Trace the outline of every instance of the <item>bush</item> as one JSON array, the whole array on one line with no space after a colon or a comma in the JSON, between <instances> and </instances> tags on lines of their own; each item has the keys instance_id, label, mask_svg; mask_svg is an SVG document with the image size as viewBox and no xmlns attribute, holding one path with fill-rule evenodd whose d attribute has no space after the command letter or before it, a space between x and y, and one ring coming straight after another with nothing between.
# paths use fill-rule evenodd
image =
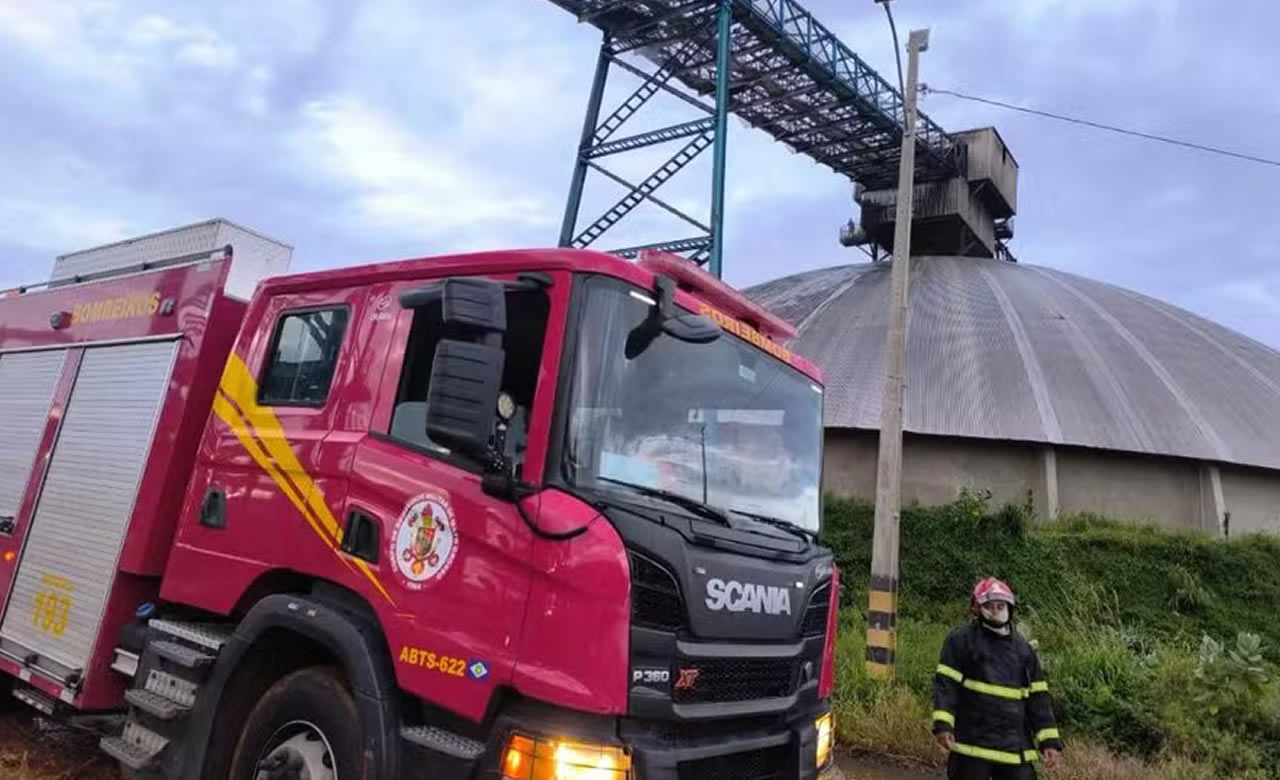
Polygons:
<instances>
[{"instance_id":1,"label":"bush","mask_svg":"<svg viewBox=\"0 0 1280 780\"><path fill-rule=\"evenodd\" d=\"M1061 774L1065 777L1280 777L1280 690L1274 669L1280 642L1280 622L1272 617L1280 598L1280 540L1255 535L1224 541L1201 534L1122 525L1094 515L1072 516L1052 525L1034 526L1030 508L1010 506L992 512L986 495L965 492L952 504L935 507L908 506L903 509L897 677L889 687L867 679L863 662L864 621L874 510L864 502L828 499L824 538L834 548L844 579L837 695L838 734L851 746L924 760L941 758L930 748L927 722L936 656L948 629L968 620L968 595L974 581L991 573L1009 580L1019 595L1018 627L1039 649L1069 745L1093 743L1087 755L1115 774ZM1113 751L1138 757L1126 764Z\"/></svg>"},{"instance_id":2,"label":"bush","mask_svg":"<svg viewBox=\"0 0 1280 780\"><path fill-rule=\"evenodd\" d=\"M1163 732L1149 694L1154 671L1148 660L1129 643L1121 632L1113 628L1103 628L1091 634L1077 634L1071 640L1044 647L1042 653L1061 720L1073 730L1092 735L1111 748L1148 757L1155 755L1164 744Z\"/></svg>"},{"instance_id":3,"label":"bush","mask_svg":"<svg viewBox=\"0 0 1280 780\"><path fill-rule=\"evenodd\" d=\"M1255 534L1220 540L1195 531L1176 532L1120 524L1092 515L1076 515L1050 525L1034 527L1029 508L1012 506L990 511L986 495L965 492L953 503L936 507L906 506L901 513L901 615L945 622L964 620L969 591L978 578L991 574L1010 580L1018 594L1024 616L1087 602L1114 612L1105 619L1137 627L1154 639L1199 641L1200 635L1233 636L1240 630L1261 635L1270 661L1280 663L1280 621L1274 620L1274 608L1280 604L1280 539ZM864 609L875 508L864 501L828 498L824 535L846 577L844 605Z\"/></svg>"},{"instance_id":4,"label":"bush","mask_svg":"<svg viewBox=\"0 0 1280 780\"><path fill-rule=\"evenodd\" d=\"M1234 648L1229 649L1208 635L1203 635L1199 651L1199 661L1194 673L1194 701L1206 706L1209 716L1223 720L1229 726L1242 727L1249 713L1257 711L1265 698L1270 677L1261 653L1262 647L1260 638L1254 634L1240 633Z\"/></svg>"}]
</instances>

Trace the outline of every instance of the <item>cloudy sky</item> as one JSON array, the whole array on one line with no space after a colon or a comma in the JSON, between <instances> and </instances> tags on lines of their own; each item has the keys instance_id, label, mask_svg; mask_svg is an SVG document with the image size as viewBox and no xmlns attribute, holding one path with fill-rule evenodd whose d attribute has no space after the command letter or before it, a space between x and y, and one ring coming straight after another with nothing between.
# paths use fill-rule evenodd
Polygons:
<instances>
[{"instance_id":1,"label":"cloudy sky","mask_svg":"<svg viewBox=\"0 0 1280 780\"><path fill-rule=\"evenodd\" d=\"M599 35L545 0L224 0L0 0L0 287L44 278L57 253L214 216L225 216L295 245L295 270L457 250L554 244ZM1270 0L896 0L899 29L927 26L933 31L921 78L932 85L1280 158L1280 49L1274 42L1280 7ZM932 95L921 106L947 129L997 124L1022 167L1014 251L1024 261L1070 270L1165 299L1280 347L1280 170L1113 136ZM835 243L839 226L851 213L849 183L731 122L725 277L737 285L862 258ZM806 5L873 65L892 73L892 50L883 13L871 0L810 0ZM661 192L664 197L705 217L708 158L687 169ZM612 242L623 244L684 234L657 210L641 214ZM653 125L690 118L677 102L655 103L643 120ZM593 217L620 192L598 181L588 191L584 217ZM645 160L618 160L618 172L640 179ZM608 93L614 102L636 84L619 75Z\"/></svg>"}]
</instances>

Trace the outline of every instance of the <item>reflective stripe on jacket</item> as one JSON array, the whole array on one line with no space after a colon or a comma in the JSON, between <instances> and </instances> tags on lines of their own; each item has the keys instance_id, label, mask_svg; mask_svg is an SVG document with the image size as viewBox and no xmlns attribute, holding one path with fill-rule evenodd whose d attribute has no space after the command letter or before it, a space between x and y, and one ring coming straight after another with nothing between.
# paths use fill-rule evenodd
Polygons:
<instances>
[{"instance_id":1,"label":"reflective stripe on jacket","mask_svg":"<svg viewBox=\"0 0 1280 780\"><path fill-rule=\"evenodd\" d=\"M1062 741L1054 719L1051 696L1034 648L1015 631L1003 636L984 628L978 621L950 632L943 646L934 684L934 732L954 731L957 752L1000 763L1015 764L1039 760L1039 750L1047 748L1062 749Z\"/></svg>"}]
</instances>

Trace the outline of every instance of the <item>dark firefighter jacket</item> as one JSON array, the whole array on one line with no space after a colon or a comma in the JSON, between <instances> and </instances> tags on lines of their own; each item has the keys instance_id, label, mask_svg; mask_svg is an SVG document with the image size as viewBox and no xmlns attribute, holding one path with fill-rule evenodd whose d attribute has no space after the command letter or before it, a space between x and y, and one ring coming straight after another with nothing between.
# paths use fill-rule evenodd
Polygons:
<instances>
[{"instance_id":1,"label":"dark firefighter jacket","mask_svg":"<svg viewBox=\"0 0 1280 780\"><path fill-rule=\"evenodd\" d=\"M1003 636L984 628L976 621L949 633L944 644L934 683L934 732L954 730L955 752L1004 764L1019 764L1038 760L1040 748L1062 749L1062 741L1055 723L1050 694L1035 651L1015 630Z\"/></svg>"}]
</instances>

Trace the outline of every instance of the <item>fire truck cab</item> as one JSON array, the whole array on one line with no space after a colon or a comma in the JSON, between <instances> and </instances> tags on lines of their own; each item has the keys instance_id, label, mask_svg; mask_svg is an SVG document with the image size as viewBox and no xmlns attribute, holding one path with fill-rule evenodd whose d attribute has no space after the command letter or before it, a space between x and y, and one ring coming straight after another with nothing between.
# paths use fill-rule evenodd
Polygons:
<instances>
[{"instance_id":1,"label":"fire truck cab","mask_svg":"<svg viewBox=\"0 0 1280 780\"><path fill-rule=\"evenodd\" d=\"M67 279L0 300L0 671L18 698L53 716L93 716L105 728L101 746L135 777L252 779L445 778L640 780L809 780L831 772L833 659L839 584L831 553L819 543L823 388L816 368L784 346L788 325L680 257L646 252L636 263L601 253L561 249L491 252L418 259L267 278L243 301L227 290L238 249L228 246Z\"/></svg>"}]
</instances>

